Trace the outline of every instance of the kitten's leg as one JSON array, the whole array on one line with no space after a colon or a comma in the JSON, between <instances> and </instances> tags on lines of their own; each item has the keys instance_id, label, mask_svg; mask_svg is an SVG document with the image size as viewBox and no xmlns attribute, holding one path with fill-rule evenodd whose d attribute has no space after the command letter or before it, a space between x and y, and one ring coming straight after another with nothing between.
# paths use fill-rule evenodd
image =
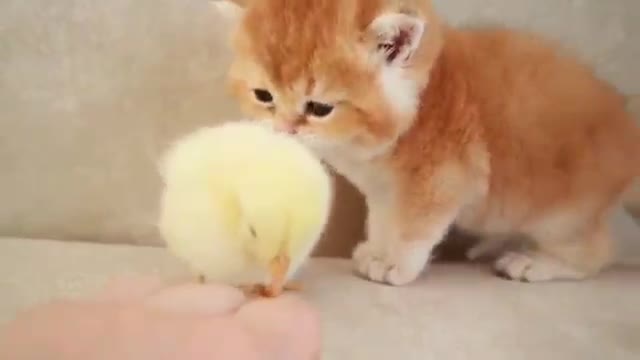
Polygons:
<instances>
[{"instance_id":1,"label":"kitten's leg","mask_svg":"<svg viewBox=\"0 0 640 360\"><path fill-rule=\"evenodd\" d=\"M514 237L510 234L488 234L480 237L477 243L472 246L466 251L465 255L467 259L473 261L481 259L479 258L489 257L494 258L501 254Z\"/></svg>"},{"instance_id":2,"label":"kitten's leg","mask_svg":"<svg viewBox=\"0 0 640 360\"><path fill-rule=\"evenodd\" d=\"M498 274L507 278L527 282L537 282L555 280L580 280L597 273L610 263L612 256L613 244L604 221L600 221L593 225L585 227L579 231L573 231L569 234L561 227L552 231L547 228L535 238L538 248L516 252L509 252L503 255L495 264L495 268Z\"/></svg>"},{"instance_id":3,"label":"kitten's leg","mask_svg":"<svg viewBox=\"0 0 640 360\"><path fill-rule=\"evenodd\" d=\"M398 286L408 284L417 278L428 262L433 249L444 237L455 216L453 212L431 214L428 218L420 219L420 226L423 230L412 235L407 234L400 223L394 220L400 218L399 214L394 212L390 207L378 206L374 203L369 205L369 213L367 221L368 240L357 246L353 254L353 258L358 272L370 280Z\"/></svg>"},{"instance_id":4,"label":"kitten's leg","mask_svg":"<svg viewBox=\"0 0 640 360\"><path fill-rule=\"evenodd\" d=\"M475 244L466 251L465 255L467 259L472 261L480 259L482 257L495 253L503 244L495 239L488 237L483 237Z\"/></svg>"}]
</instances>

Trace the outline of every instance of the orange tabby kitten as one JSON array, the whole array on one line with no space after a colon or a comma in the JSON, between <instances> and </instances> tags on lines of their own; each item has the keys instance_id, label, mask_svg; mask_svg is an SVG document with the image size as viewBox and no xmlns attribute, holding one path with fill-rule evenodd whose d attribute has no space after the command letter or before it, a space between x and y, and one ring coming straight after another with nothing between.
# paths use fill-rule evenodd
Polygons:
<instances>
[{"instance_id":1,"label":"orange tabby kitten","mask_svg":"<svg viewBox=\"0 0 640 360\"><path fill-rule=\"evenodd\" d=\"M456 30L442 23L427 0L253 0L244 8L223 4L224 12L238 20L233 39L235 58L229 74L229 86L246 112L298 137L360 189L368 205L367 238L352 254L358 271L371 280L400 285L413 281L425 267L432 251L452 224L496 239L508 234L527 235L537 246L501 255L494 266L501 275L523 281L584 278L601 270L612 258L612 243L607 226L607 215L639 173L640 132L624 109L624 101L614 88L596 78L591 70L534 35L500 29Z\"/></svg>"}]
</instances>

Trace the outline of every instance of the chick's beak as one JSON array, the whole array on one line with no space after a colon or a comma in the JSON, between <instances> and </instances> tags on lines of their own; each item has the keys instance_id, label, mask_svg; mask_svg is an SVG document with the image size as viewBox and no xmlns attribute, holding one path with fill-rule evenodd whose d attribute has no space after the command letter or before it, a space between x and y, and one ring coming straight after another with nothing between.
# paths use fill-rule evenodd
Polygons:
<instances>
[{"instance_id":1,"label":"chick's beak","mask_svg":"<svg viewBox=\"0 0 640 360\"><path fill-rule=\"evenodd\" d=\"M288 255L281 253L272 259L269 265L269 270L271 277L271 282L268 288L268 292L270 296L278 296L284 291L286 279L290 264L290 259Z\"/></svg>"}]
</instances>

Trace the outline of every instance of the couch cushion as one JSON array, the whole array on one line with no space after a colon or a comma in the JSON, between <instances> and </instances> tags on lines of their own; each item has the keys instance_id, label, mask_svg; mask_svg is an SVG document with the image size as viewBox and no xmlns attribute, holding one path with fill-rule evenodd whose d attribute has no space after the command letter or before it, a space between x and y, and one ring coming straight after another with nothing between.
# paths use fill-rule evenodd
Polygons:
<instances>
[{"instance_id":1,"label":"couch cushion","mask_svg":"<svg viewBox=\"0 0 640 360\"><path fill-rule=\"evenodd\" d=\"M436 264L415 284L400 288L389 287L362 280L352 275L349 261L332 259L316 259L309 264L300 275L306 287L302 295L318 308L323 318L324 359L381 359L485 359L489 360L536 359L636 359L640 351L640 286L640 268L618 267L592 280L576 283L520 284L493 277L486 267ZM184 267L162 249L112 245L102 245L18 239L0 239L0 294L0 323L7 322L19 309L60 296L76 297L98 290L109 277L125 274L155 274L167 279L188 277Z\"/></svg>"},{"instance_id":2,"label":"couch cushion","mask_svg":"<svg viewBox=\"0 0 640 360\"><path fill-rule=\"evenodd\" d=\"M594 65L603 78L607 78L627 94L640 94L640 72L635 71L640 44L637 38L640 28L640 24L636 20L640 10L640 3L636 0L618 0L614 1L586 0L563 1L549 0L433 0L439 11L454 25L468 25L503 24L517 28L530 29L557 40L576 53L587 62Z\"/></svg>"}]
</instances>

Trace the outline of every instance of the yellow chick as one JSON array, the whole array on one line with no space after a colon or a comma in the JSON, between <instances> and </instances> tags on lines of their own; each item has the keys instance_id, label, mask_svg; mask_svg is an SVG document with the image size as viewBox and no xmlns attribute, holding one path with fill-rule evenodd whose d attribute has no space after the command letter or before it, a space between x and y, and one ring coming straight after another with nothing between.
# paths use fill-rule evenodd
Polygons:
<instances>
[{"instance_id":1,"label":"yellow chick","mask_svg":"<svg viewBox=\"0 0 640 360\"><path fill-rule=\"evenodd\" d=\"M263 295L276 296L285 289L289 280L309 256L325 228L332 203L332 181L324 166L307 148L288 135L276 132L256 122L238 121L199 130L177 141L166 153L162 165L162 174L165 187L162 195L159 222L159 229L170 251L185 261L200 278L242 285L255 285L263 291Z\"/></svg>"}]
</instances>

